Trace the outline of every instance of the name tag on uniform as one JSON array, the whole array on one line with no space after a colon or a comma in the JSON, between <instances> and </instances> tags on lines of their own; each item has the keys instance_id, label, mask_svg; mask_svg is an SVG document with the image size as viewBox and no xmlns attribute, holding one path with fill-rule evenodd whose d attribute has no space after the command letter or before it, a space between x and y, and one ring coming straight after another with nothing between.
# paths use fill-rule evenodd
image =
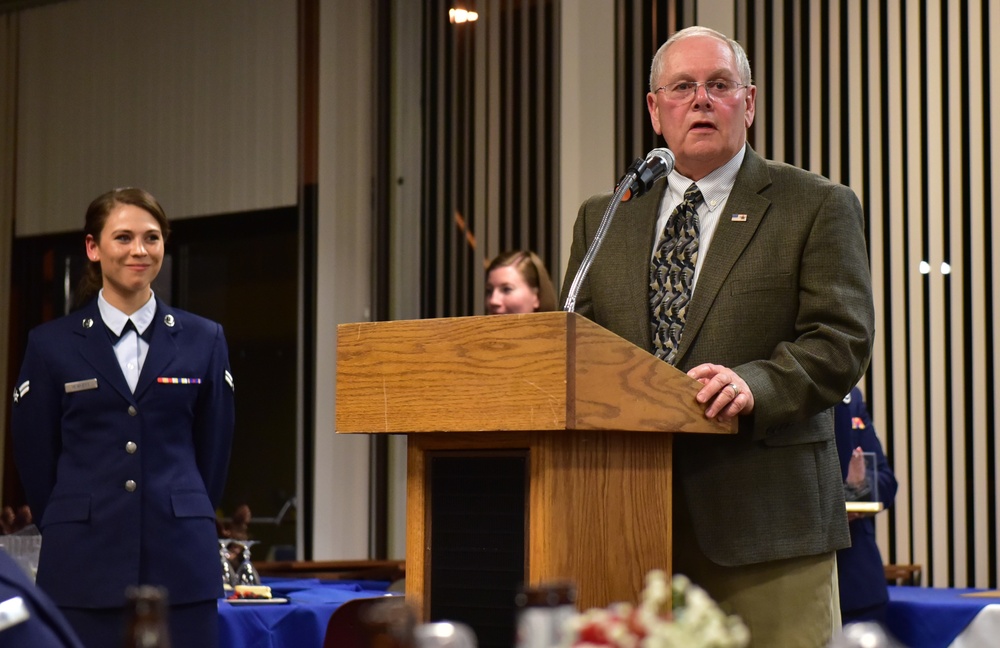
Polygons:
<instances>
[{"instance_id":1,"label":"name tag on uniform","mask_svg":"<svg viewBox=\"0 0 1000 648\"><path fill-rule=\"evenodd\" d=\"M66 393L71 393L96 389L98 388L98 383L97 379L88 379L90 380L85 380L66 383L64 387Z\"/></svg>"},{"instance_id":2,"label":"name tag on uniform","mask_svg":"<svg viewBox=\"0 0 1000 648\"><path fill-rule=\"evenodd\" d=\"M22 597L17 596L6 600L0 603L0 631L1 631L26 621L30 618L30 613Z\"/></svg>"}]
</instances>

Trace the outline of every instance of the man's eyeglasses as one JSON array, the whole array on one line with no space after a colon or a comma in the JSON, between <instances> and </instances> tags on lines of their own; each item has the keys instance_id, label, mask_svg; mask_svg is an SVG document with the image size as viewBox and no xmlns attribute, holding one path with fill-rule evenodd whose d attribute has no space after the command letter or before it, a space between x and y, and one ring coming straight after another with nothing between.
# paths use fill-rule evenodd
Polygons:
<instances>
[{"instance_id":1,"label":"man's eyeglasses","mask_svg":"<svg viewBox=\"0 0 1000 648\"><path fill-rule=\"evenodd\" d=\"M734 97L740 89L749 87L749 85L723 79L718 79L704 82L681 81L658 87L653 92L658 93L663 91L665 97L674 101L687 101L696 95L699 86L703 86L706 92L712 99L721 101Z\"/></svg>"}]
</instances>

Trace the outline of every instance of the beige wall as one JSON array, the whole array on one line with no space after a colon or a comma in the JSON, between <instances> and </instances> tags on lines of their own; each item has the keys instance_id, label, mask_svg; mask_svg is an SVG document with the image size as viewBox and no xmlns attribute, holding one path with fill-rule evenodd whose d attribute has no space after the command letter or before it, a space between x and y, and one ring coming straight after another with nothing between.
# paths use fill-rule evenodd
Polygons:
<instances>
[{"instance_id":1,"label":"beige wall","mask_svg":"<svg viewBox=\"0 0 1000 648\"><path fill-rule=\"evenodd\" d=\"M296 0L269 0L249 3L242 0L145 0L83 0L50 4L19 12L16 226L17 236L80 230L84 205L113 186L140 186L154 193L172 219L296 205Z\"/></svg>"},{"instance_id":2,"label":"beige wall","mask_svg":"<svg viewBox=\"0 0 1000 648\"><path fill-rule=\"evenodd\" d=\"M564 261L558 277L552 277L560 286L565 265L569 261L573 227L580 204L591 195L612 189L620 171L614 165L615 142L614 27L614 0L570 0L561 3L560 100L560 171L561 237L560 258Z\"/></svg>"},{"instance_id":3,"label":"beige wall","mask_svg":"<svg viewBox=\"0 0 1000 648\"><path fill-rule=\"evenodd\" d=\"M372 33L370 4L343 0L321 0L320 9L319 231L318 236L315 409L316 432L315 446L314 469L315 480L313 554L314 559L351 559L368 556L368 437L334 434L336 324L369 320L372 202L370 194L372 158Z\"/></svg>"}]
</instances>

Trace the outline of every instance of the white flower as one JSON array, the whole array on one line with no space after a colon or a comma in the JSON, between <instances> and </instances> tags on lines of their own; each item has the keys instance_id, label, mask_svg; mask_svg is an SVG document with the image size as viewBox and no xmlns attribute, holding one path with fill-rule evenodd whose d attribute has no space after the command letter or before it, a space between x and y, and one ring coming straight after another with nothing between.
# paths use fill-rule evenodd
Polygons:
<instances>
[{"instance_id":1,"label":"white flower","mask_svg":"<svg viewBox=\"0 0 1000 648\"><path fill-rule=\"evenodd\" d=\"M662 570L653 570L647 574L645 588L635 609L629 603L616 603L605 609L591 609L568 620L564 627L562 646L566 648L608 646L615 648L744 648L749 642L749 630L737 616L727 616L704 590L694 585L684 575L675 575L670 583Z\"/></svg>"}]
</instances>

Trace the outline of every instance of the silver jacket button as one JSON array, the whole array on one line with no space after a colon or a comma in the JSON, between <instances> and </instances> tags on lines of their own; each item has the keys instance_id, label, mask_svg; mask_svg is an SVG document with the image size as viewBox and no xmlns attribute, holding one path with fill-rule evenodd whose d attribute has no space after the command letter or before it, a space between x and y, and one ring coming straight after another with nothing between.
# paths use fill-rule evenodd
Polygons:
<instances>
[{"instance_id":1,"label":"silver jacket button","mask_svg":"<svg viewBox=\"0 0 1000 648\"><path fill-rule=\"evenodd\" d=\"M133 417L137 415L137 410L134 406L130 405L128 409L128 414Z\"/></svg>"},{"instance_id":2,"label":"silver jacket button","mask_svg":"<svg viewBox=\"0 0 1000 648\"><path fill-rule=\"evenodd\" d=\"M127 480L125 483L125 490L129 492L133 492L135 491L137 486L135 481L133 480Z\"/></svg>"},{"instance_id":3,"label":"silver jacket button","mask_svg":"<svg viewBox=\"0 0 1000 648\"><path fill-rule=\"evenodd\" d=\"M137 447L136 443L130 441L128 442L127 442L125 447L127 452L127 453L132 454L136 453Z\"/></svg>"}]
</instances>

